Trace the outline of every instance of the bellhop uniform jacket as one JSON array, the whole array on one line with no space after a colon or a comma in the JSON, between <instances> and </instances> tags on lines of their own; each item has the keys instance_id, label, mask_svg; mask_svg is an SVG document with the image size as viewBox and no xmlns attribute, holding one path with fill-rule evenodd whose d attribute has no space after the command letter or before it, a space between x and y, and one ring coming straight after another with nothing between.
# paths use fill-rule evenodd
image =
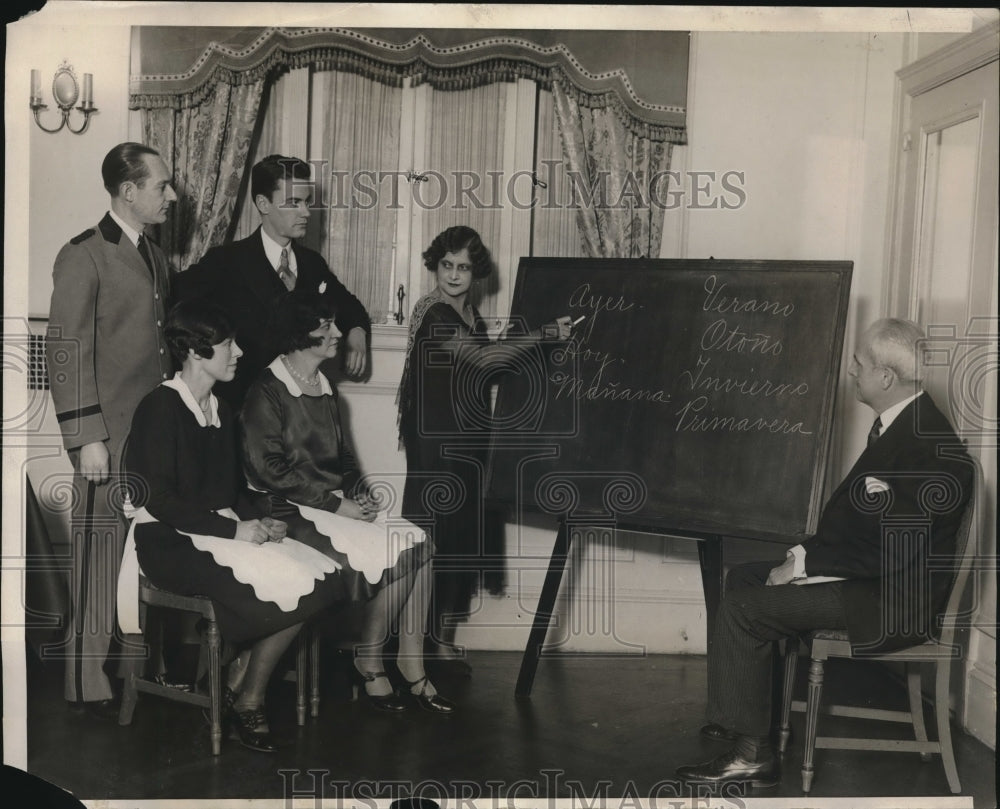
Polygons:
<instances>
[{"instance_id":1,"label":"bellhop uniform jacket","mask_svg":"<svg viewBox=\"0 0 1000 809\"><path fill-rule=\"evenodd\" d=\"M108 213L96 227L82 232L61 249L55 261L46 353L51 393L66 450L74 450L95 441L106 441L113 456L129 431L133 413L140 400L163 380L172 375L172 361L162 333L168 299L170 274L165 255L155 243L146 238L153 265L152 273L138 250Z\"/></svg>"}]
</instances>

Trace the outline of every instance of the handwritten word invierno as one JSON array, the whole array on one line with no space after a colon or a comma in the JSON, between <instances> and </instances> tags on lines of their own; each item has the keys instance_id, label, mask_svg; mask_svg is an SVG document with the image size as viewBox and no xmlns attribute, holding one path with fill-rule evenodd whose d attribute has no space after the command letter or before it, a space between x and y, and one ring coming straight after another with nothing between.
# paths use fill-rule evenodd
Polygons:
<instances>
[{"instance_id":1,"label":"handwritten word invierno","mask_svg":"<svg viewBox=\"0 0 1000 809\"><path fill-rule=\"evenodd\" d=\"M795 307L793 303L783 304L779 301L774 301L750 299L742 300L736 297L726 297L722 295L727 285L724 283L719 286L717 277L713 274L706 279L704 286L707 295L703 303L703 311L712 311L720 313L726 313L761 312L777 316L787 317L794 311Z\"/></svg>"},{"instance_id":2,"label":"handwritten word invierno","mask_svg":"<svg viewBox=\"0 0 1000 809\"><path fill-rule=\"evenodd\" d=\"M730 328L726 320L721 318L708 326L702 335L701 342L701 349L707 351L716 351L758 353L764 355L777 355L782 352L783 346L780 338L774 338L770 335L761 333L750 334L741 330L739 326Z\"/></svg>"},{"instance_id":3,"label":"handwritten word invierno","mask_svg":"<svg viewBox=\"0 0 1000 809\"><path fill-rule=\"evenodd\" d=\"M735 416L698 415L708 404L708 397L700 396L683 405L675 414L678 418L675 432L765 432L786 434L795 433L811 435L812 431L804 428L802 422L789 423L786 419L748 418L739 418Z\"/></svg>"},{"instance_id":4,"label":"handwritten word invierno","mask_svg":"<svg viewBox=\"0 0 1000 809\"><path fill-rule=\"evenodd\" d=\"M688 368L680 374L681 380L686 376L691 390L700 390L721 393L732 393L752 397L806 396L810 387L807 382L791 383L779 383L766 379L736 379L732 377L726 377L706 375L705 371L710 363L710 359L700 354L696 362L697 368L693 374Z\"/></svg>"}]
</instances>

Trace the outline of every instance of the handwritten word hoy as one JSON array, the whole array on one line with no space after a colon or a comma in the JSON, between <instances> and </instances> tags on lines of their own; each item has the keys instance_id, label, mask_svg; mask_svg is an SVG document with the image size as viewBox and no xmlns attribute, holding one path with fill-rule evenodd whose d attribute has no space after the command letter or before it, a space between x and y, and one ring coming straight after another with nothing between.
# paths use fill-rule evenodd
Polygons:
<instances>
[{"instance_id":1,"label":"handwritten word hoy","mask_svg":"<svg viewBox=\"0 0 1000 809\"><path fill-rule=\"evenodd\" d=\"M570 296L568 304L568 309L583 309L593 314L587 320L583 337L584 341L589 341L591 334L601 312L618 313L624 313L634 308L634 302L627 301L624 296L608 296L592 294L590 283L585 283L576 288Z\"/></svg>"}]
</instances>

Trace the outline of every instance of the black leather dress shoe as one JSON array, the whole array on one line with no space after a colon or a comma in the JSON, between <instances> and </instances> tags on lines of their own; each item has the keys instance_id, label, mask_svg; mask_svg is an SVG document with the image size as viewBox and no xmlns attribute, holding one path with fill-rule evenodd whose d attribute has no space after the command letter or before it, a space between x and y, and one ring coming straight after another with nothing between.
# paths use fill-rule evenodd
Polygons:
<instances>
[{"instance_id":1,"label":"black leather dress shoe","mask_svg":"<svg viewBox=\"0 0 1000 809\"><path fill-rule=\"evenodd\" d=\"M682 766L675 771L680 780L709 783L738 782L748 782L755 787L774 787L780 782L780 768L777 760L773 755L759 761L751 761L743 758L734 748L710 761L701 764Z\"/></svg>"},{"instance_id":2,"label":"black leather dress shoe","mask_svg":"<svg viewBox=\"0 0 1000 809\"><path fill-rule=\"evenodd\" d=\"M258 752L274 752L278 749L269 732L259 730L260 726L268 724L260 706L243 711L234 710L231 714L231 725L233 733L243 746Z\"/></svg>"},{"instance_id":3,"label":"black leather dress shoe","mask_svg":"<svg viewBox=\"0 0 1000 809\"><path fill-rule=\"evenodd\" d=\"M702 727L699 734L704 738L713 741L724 741L732 743L738 738L738 734L734 731L728 729L716 723L711 723Z\"/></svg>"}]
</instances>

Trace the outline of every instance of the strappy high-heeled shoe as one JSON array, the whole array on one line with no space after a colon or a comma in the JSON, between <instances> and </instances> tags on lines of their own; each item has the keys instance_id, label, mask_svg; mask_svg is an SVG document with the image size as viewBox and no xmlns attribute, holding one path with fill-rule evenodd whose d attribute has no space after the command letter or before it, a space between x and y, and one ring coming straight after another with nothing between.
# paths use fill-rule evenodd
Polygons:
<instances>
[{"instance_id":1,"label":"strappy high-heeled shoe","mask_svg":"<svg viewBox=\"0 0 1000 809\"><path fill-rule=\"evenodd\" d=\"M232 729L232 735L236 737L244 747L259 752L274 752L278 749L269 731L259 731L259 727L267 725L267 721L262 709L259 706L240 711L234 707L231 714L230 725Z\"/></svg>"},{"instance_id":2,"label":"strappy high-heeled shoe","mask_svg":"<svg viewBox=\"0 0 1000 809\"><path fill-rule=\"evenodd\" d=\"M373 695L368 691L367 684L372 683L381 678L389 679L385 671L373 672L363 672L352 664L352 673L355 684L355 694L359 690L363 693L371 705L378 710L390 713L399 713L407 710L407 705L396 695L395 689L384 695Z\"/></svg>"},{"instance_id":3,"label":"strappy high-heeled shoe","mask_svg":"<svg viewBox=\"0 0 1000 809\"><path fill-rule=\"evenodd\" d=\"M427 676L425 675L416 681L412 682L402 678L408 689L406 693L420 705L424 710L441 715L449 715L455 712L456 704L436 693L432 694L427 693L430 684ZM419 690L413 690L419 685Z\"/></svg>"}]
</instances>

